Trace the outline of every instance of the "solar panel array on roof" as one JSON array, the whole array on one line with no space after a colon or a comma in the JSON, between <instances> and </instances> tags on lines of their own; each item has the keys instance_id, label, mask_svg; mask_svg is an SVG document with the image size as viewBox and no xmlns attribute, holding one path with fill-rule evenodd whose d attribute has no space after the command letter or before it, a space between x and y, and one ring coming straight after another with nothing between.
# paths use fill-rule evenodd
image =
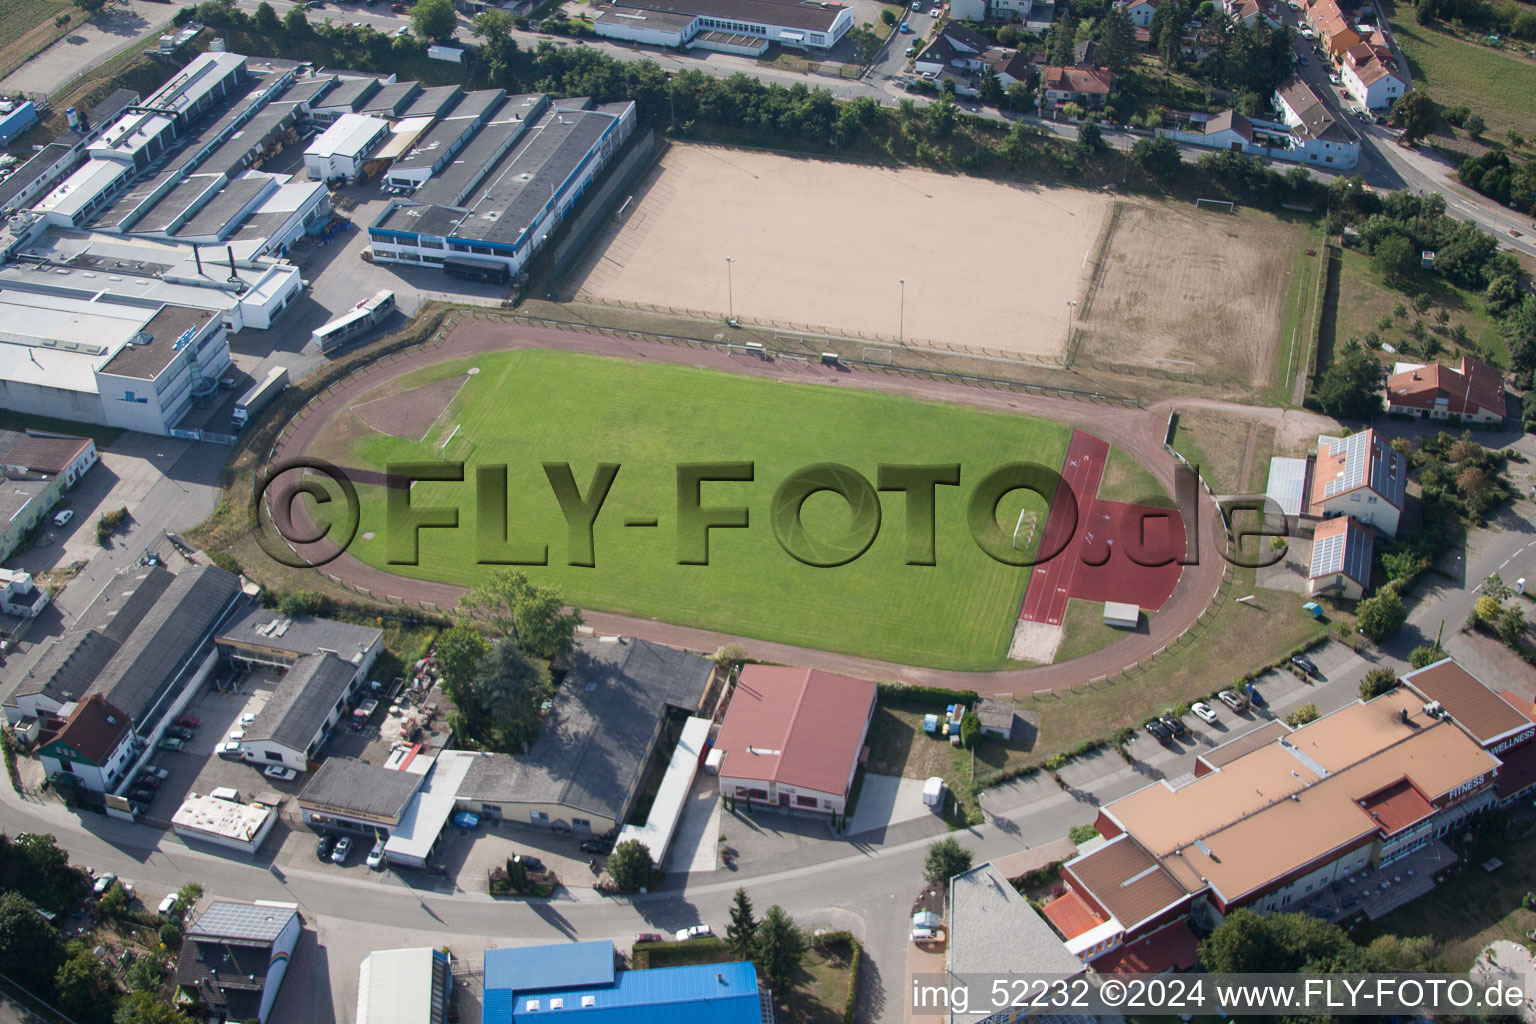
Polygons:
<instances>
[{"instance_id":1,"label":"solar panel array on roof","mask_svg":"<svg viewBox=\"0 0 1536 1024\"><path fill-rule=\"evenodd\" d=\"M1333 458L1342 457L1345 463L1334 478L1325 482L1325 498L1364 485L1369 452L1368 443L1370 435L1364 432L1340 439L1334 439L1328 448Z\"/></svg>"},{"instance_id":2,"label":"solar panel array on roof","mask_svg":"<svg viewBox=\"0 0 1536 1024\"><path fill-rule=\"evenodd\" d=\"M294 916L294 911L286 908L229 902L214 902L205 910L187 932L187 938L198 939L209 938L256 943L270 943L276 939Z\"/></svg>"},{"instance_id":3,"label":"solar panel array on roof","mask_svg":"<svg viewBox=\"0 0 1536 1024\"><path fill-rule=\"evenodd\" d=\"M1328 534L1317 536L1314 542L1309 578L1316 579L1323 576L1342 573L1363 584L1369 582L1373 545L1369 532L1351 519L1346 519L1344 528Z\"/></svg>"}]
</instances>

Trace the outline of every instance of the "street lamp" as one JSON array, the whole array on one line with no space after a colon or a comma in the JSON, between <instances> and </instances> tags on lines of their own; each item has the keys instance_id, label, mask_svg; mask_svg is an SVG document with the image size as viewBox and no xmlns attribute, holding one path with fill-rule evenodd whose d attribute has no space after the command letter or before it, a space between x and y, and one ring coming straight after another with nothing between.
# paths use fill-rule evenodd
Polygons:
<instances>
[{"instance_id":1,"label":"street lamp","mask_svg":"<svg viewBox=\"0 0 1536 1024\"><path fill-rule=\"evenodd\" d=\"M734 320L733 290L732 273L732 264L736 261L731 257L725 257L725 261L727 265L728 283L728 302L729 318Z\"/></svg>"},{"instance_id":2,"label":"street lamp","mask_svg":"<svg viewBox=\"0 0 1536 1024\"><path fill-rule=\"evenodd\" d=\"M1073 308L1077 304L1077 300L1066 300L1066 304L1068 309L1068 320L1066 338L1066 350L1065 357L1066 365L1070 367L1071 349L1071 332Z\"/></svg>"},{"instance_id":3,"label":"street lamp","mask_svg":"<svg viewBox=\"0 0 1536 1024\"><path fill-rule=\"evenodd\" d=\"M899 323L899 329L898 344L904 344L904 278L900 278L900 300Z\"/></svg>"}]
</instances>

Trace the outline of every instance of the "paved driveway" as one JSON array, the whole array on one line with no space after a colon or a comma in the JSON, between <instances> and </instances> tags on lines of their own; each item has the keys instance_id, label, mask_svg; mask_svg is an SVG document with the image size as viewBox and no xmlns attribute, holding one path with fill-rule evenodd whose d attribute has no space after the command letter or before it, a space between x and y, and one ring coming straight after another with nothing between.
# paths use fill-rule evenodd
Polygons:
<instances>
[{"instance_id":1,"label":"paved driveway","mask_svg":"<svg viewBox=\"0 0 1536 1024\"><path fill-rule=\"evenodd\" d=\"M0 82L0 91L54 94L88 71L130 46L160 32L170 25L178 6L155 3L130 4L104 11L90 22L64 36L22 67Z\"/></svg>"},{"instance_id":2,"label":"paved driveway","mask_svg":"<svg viewBox=\"0 0 1536 1024\"><path fill-rule=\"evenodd\" d=\"M847 834L853 836L932 814L922 798L923 780L872 774L867 774Z\"/></svg>"}]
</instances>

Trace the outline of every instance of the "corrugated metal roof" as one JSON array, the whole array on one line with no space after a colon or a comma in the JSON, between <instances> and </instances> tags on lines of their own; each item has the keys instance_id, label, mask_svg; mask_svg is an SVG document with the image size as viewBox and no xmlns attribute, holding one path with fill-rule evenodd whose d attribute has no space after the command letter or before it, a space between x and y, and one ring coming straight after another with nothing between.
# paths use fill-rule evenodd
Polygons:
<instances>
[{"instance_id":1,"label":"corrugated metal roof","mask_svg":"<svg viewBox=\"0 0 1536 1024\"><path fill-rule=\"evenodd\" d=\"M1308 459L1302 458L1273 457L1271 463L1266 492L1266 496L1278 505L1287 516L1300 516L1305 504Z\"/></svg>"},{"instance_id":2,"label":"corrugated metal roof","mask_svg":"<svg viewBox=\"0 0 1536 1024\"><path fill-rule=\"evenodd\" d=\"M245 732L248 741L268 740L282 744L301 754L307 754L307 749L316 732L334 706L342 700L356 675L356 667L328 653L299 657L283 676L266 704Z\"/></svg>"},{"instance_id":3,"label":"corrugated metal roof","mask_svg":"<svg viewBox=\"0 0 1536 1024\"><path fill-rule=\"evenodd\" d=\"M516 1024L526 1024L553 1016L573 1015L580 1021L601 1024L674 1024L678 1022L709 1022L713 1024L761 1024L762 1014L755 967L748 962L717 963L621 972L611 983L587 987L577 986L515 996L508 1016L501 1019ZM488 1012L483 1018L485 1024L497 1024Z\"/></svg>"},{"instance_id":4,"label":"corrugated metal roof","mask_svg":"<svg viewBox=\"0 0 1536 1024\"><path fill-rule=\"evenodd\" d=\"M614 948L611 939L584 942L487 949L484 960L484 987L488 994L491 989L508 990L516 995L531 992L612 984L614 977Z\"/></svg>"}]
</instances>

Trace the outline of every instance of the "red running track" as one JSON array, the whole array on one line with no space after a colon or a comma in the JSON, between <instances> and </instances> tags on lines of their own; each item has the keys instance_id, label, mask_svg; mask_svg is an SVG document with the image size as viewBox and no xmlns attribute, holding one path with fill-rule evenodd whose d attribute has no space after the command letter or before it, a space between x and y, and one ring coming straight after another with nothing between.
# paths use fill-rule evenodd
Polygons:
<instances>
[{"instance_id":1,"label":"red running track","mask_svg":"<svg viewBox=\"0 0 1536 1024\"><path fill-rule=\"evenodd\" d=\"M1080 560L1075 555L1090 523L1087 513L1093 505L1111 446L1100 438L1075 430L1067 451L1061 475L1063 483L1052 501L1040 547L1040 551L1061 550L1059 555L1034 568L1020 614L1021 619L1059 625L1065 613L1074 575ZM1071 507L1074 497L1077 505L1076 516L1072 515Z\"/></svg>"}]
</instances>

